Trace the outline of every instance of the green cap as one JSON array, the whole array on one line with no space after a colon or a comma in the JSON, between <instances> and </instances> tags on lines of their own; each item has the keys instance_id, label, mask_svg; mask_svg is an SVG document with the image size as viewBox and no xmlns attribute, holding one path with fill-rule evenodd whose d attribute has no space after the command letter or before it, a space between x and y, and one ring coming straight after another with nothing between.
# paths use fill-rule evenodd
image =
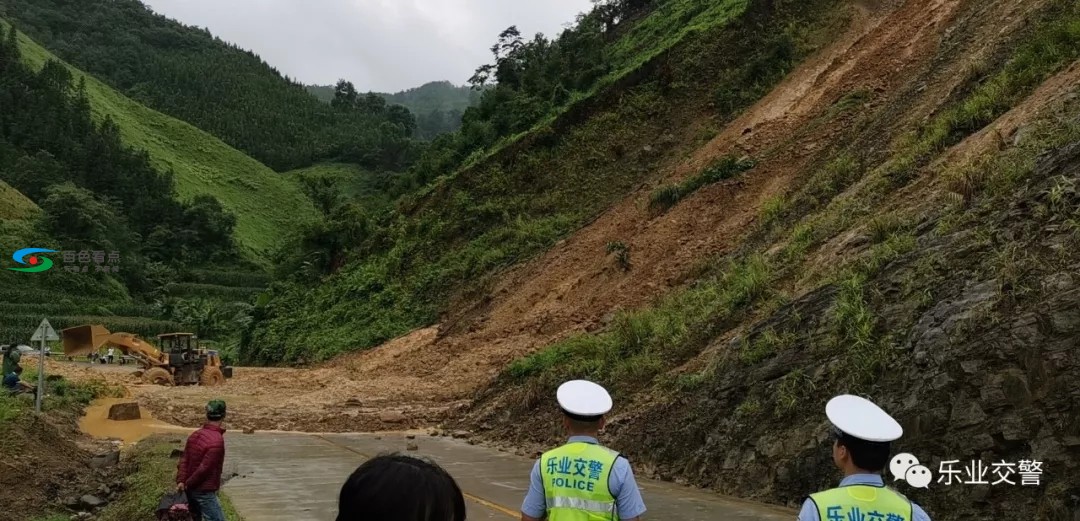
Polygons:
<instances>
[{"instance_id":1,"label":"green cap","mask_svg":"<svg viewBox=\"0 0 1080 521\"><path fill-rule=\"evenodd\" d=\"M226 405L224 401L219 399L216 399L209 402L206 407L207 417L212 420L219 420L225 416L226 412Z\"/></svg>"}]
</instances>

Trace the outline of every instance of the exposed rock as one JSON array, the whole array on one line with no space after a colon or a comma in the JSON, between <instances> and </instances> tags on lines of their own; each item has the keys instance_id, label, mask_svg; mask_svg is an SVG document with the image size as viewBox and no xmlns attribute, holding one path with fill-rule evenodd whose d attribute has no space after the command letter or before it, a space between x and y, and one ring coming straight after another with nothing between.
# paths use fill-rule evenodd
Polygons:
<instances>
[{"instance_id":1,"label":"exposed rock","mask_svg":"<svg viewBox=\"0 0 1080 521\"><path fill-rule=\"evenodd\" d=\"M409 451L417 451L418 449L418 444L415 442L410 442L406 444L406 450Z\"/></svg>"},{"instance_id":2,"label":"exposed rock","mask_svg":"<svg viewBox=\"0 0 1080 521\"><path fill-rule=\"evenodd\" d=\"M141 415L138 403L134 402L128 402L126 403L118 403L111 406L109 411L108 418L114 421L127 421L141 419Z\"/></svg>"},{"instance_id":3,"label":"exposed rock","mask_svg":"<svg viewBox=\"0 0 1080 521\"><path fill-rule=\"evenodd\" d=\"M460 439L464 438L468 438L471 434L469 431L461 430L457 430L452 433L452 437Z\"/></svg>"},{"instance_id":4,"label":"exposed rock","mask_svg":"<svg viewBox=\"0 0 1080 521\"><path fill-rule=\"evenodd\" d=\"M120 454L118 450L111 450L111 451L93 456L90 462L90 466L95 469L106 468L119 464Z\"/></svg>"},{"instance_id":5,"label":"exposed rock","mask_svg":"<svg viewBox=\"0 0 1080 521\"><path fill-rule=\"evenodd\" d=\"M987 417L984 411L978 404L972 401L960 401L954 407L950 419L951 427L958 428L977 425L985 420Z\"/></svg>"},{"instance_id":6,"label":"exposed rock","mask_svg":"<svg viewBox=\"0 0 1080 521\"><path fill-rule=\"evenodd\" d=\"M402 423L407 421L407 417L403 412L399 411L383 411L379 417L380 421L387 423Z\"/></svg>"},{"instance_id":7,"label":"exposed rock","mask_svg":"<svg viewBox=\"0 0 1080 521\"><path fill-rule=\"evenodd\" d=\"M96 496L90 494L82 496L79 500L80 507L93 509L102 506L107 502Z\"/></svg>"},{"instance_id":8,"label":"exposed rock","mask_svg":"<svg viewBox=\"0 0 1080 521\"><path fill-rule=\"evenodd\" d=\"M244 428L243 431L244 434L253 434L255 433L255 429L253 428Z\"/></svg>"}]
</instances>

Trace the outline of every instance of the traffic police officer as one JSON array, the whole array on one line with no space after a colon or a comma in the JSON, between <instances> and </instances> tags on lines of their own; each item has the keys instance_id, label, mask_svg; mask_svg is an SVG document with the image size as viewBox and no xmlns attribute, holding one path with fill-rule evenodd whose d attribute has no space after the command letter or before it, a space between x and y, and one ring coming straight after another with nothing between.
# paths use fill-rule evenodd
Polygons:
<instances>
[{"instance_id":1,"label":"traffic police officer","mask_svg":"<svg viewBox=\"0 0 1080 521\"><path fill-rule=\"evenodd\" d=\"M825 411L833 427L834 441L832 449L833 461L844 474L839 487L813 494L805 501L797 521L833 521L855 519L882 521L931 521L923 509L899 493L884 485L881 472L889 464L890 442L900 438L903 432L898 422L875 404L863 398L851 395L841 395L829 400Z\"/></svg>"},{"instance_id":2,"label":"traffic police officer","mask_svg":"<svg viewBox=\"0 0 1080 521\"><path fill-rule=\"evenodd\" d=\"M522 506L522 521L633 521L638 520L646 510L628 460L618 453L600 445L597 438L598 432L604 425L604 415L612 409L612 399L604 388L592 382L580 380L563 383L557 390L557 399L563 414L563 426L569 436L568 443L543 454L532 470L529 489Z\"/></svg>"}]
</instances>

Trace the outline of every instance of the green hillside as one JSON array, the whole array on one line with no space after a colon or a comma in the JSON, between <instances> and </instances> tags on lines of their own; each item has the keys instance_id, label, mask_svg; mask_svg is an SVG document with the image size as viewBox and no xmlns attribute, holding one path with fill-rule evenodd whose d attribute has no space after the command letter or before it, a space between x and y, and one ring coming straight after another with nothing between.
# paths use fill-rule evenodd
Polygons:
<instances>
[{"instance_id":1,"label":"green hillside","mask_svg":"<svg viewBox=\"0 0 1080 521\"><path fill-rule=\"evenodd\" d=\"M332 188L332 193L337 195L342 201L353 201L372 213L388 208L392 202L393 195L405 189L398 184L400 177L389 173L371 172L353 164L327 163L292 171L282 174L305 187L311 197L315 198L318 206L318 196L314 194L323 187Z\"/></svg>"},{"instance_id":2,"label":"green hillside","mask_svg":"<svg viewBox=\"0 0 1080 521\"><path fill-rule=\"evenodd\" d=\"M525 260L556 243L645 180L664 154L675 154L709 136L709 129L689 127L685 123L710 113L721 124L769 90L796 62L826 42L834 22L841 18L832 0L820 0L799 9L778 7L774 12L748 9L745 1L710 2L698 0L665 2L654 12L639 12L614 41L593 32L606 23L599 12L557 42L522 42L510 32L500 37L501 44L518 50L499 56L498 85L487 90L479 107L470 108L461 131L440 137L412 170L417 180L442 178L399 202L395 213L359 231L341 222L337 236L323 232L298 251L308 254L321 244L323 253L348 259L343 267L328 270L315 280L301 278L272 289L274 296L258 321L245 354L251 361L276 362L331 356L345 350L369 347L436 320L454 295L477 295L499 270ZM548 96L554 85L580 86L581 93L564 100L574 105L569 110ZM671 71L662 82L648 76ZM719 95L730 101L721 107L714 102ZM507 146L511 134L519 145ZM560 49L546 55L537 49ZM694 22L684 28L678 20ZM535 75L531 83L520 78Z\"/></svg>"},{"instance_id":3,"label":"green hillside","mask_svg":"<svg viewBox=\"0 0 1080 521\"><path fill-rule=\"evenodd\" d=\"M31 217L39 211L37 205L2 180L0 180L0 220L19 220Z\"/></svg>"},{"instance_id":4,"label":"green hillside","mask_svg":"<svg viewBox=\"0 0 1080 521\"><path fill-rule=\"evenodd\" d=\"M124 142L149 153L153 166L164 172L174 171L178 193L183 200L199 195L211 195L237 217L236 239L247 259L258 264L266 264L265 254L283 235L314 218L315 210L298 185L212 136L188 124L150 109L127 98L96 79L70 67L77 78L85 78L87 91L94 114L99 118L109 116L118 124ZM36 68L42 67L46 61L56 57L21 33L19 43L26 60Z\"/></svg>"},{"instance_id":5,"label":"green hillside","mask_svg":"<svg viewBox=\"0 0 1080 521\"><path fill-rule=\"evenodd\" d=\"M479 102L482 92L469 86L457 86L448 81L436 81L392 94L384 93L375 93L391 104L405 106L416 118L416 137L425 140L431 140L441 134L455 131L460 128L462 117L465 111ZM329 103L334 99L335 87L331 85L324 86L312 85L305 88L314 96L324 102Z\"/></svg>"},{"instance_id":6,"label":"green hillside","mask_svg":"<svg viewBox=\"0 0 1080 521\"><path fill-rule=\"evenodd\" d=\"M61 0L3 0L4 16L52 53L145 106L190 123L279 172L324 161L343 160L372 168L403 169L405 165L382 163L379 153L359 154L355 151L375 151L402 146L395 138L408 140L416 123L406 110L338 110L318 101L299 84L285 77L255 54L225 42L203 29L188 26L155 13L137 0L87 0L76 2Z\"/></svg>"}]
</instances>

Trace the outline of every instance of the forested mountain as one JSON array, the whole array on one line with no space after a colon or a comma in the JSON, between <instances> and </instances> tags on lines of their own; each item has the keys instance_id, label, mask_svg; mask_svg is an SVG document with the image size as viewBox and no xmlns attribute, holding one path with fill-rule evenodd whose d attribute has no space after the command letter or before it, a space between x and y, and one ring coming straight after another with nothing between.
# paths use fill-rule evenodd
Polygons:
<instances>
[{"instance_id":1,"label":"forested mountain","mask_svg":"<svg viewBox=\"0 0 1080 521\"><path fill-rule=\"evenodd\" d=\"M376 93L389 103L403 106L416 116L417 124L415 136L420 139L431 140L441 134L455 131L460 127L463 114L466 109L478 103L482 91L468 86L456 86L448 81L428 82L421 86L392 94ZM307 86L308 91L328 104L334 98L335 86Z\"/></svg>"},{"instance_id":2,"label":"forested mountain","mask_svg":"<svg viewBox=\"0 0 1080 521\"><path fill-rule=\"evenodd\" d=\"M455 292L467 292L495 271L547 247L638 181L655 155L645 155L633 169L619 167L611 158L639 157L627 140L654 139L663 129L654 128L667 106L661 97L670 86L656 81L639 91L620 93L619 114L633 123L615 128L606 119L569 134L554 119L576 103L584 109L599 85L615 83L680 41L686 19L694 26L718 29L739 18L748 26L759 22L759 7L748 7L741 2L613 0L600 2L572 28L552 40L540 34L527 41L514 26L500 33L493 48L493 63L479 67L471 85L484 90L479 105L466 109L461 130L438 136L408 173L416 193L405 198L392 213L371 216L342 206L317 227L311 229L279 263L285 283L277 287L270 304L260 311L245 344L248 360L278 362L329 356L343 349L374 345L435 319ZM728 118L781 78L795 56L786 51L794 36L781 32L750 38L738 34L740 45L694 74L709 77L710 83L686 79L688 86L726 95L731 101L715 109L717 118ZM537 146L504 161L492 157L515 137L524 135ZM589 142L589 150L562 148ZM327 315L336 318L332 330L325 327ZM292 349L318 344L319 351Z\"/></svg>"},{"instance_id":3,"label":"forested mountain","mask_svg":"<svg viewBox=\"0 0 1080 521\"><path fill-rule=\"evenodd\" d=\"M310 95L303 86L288 79L251 52L226 43L205 30L186 26L154 13L137 0L1 0L0 12L33 38L66 61L99 78L141 103L200 127L279 172L330 159L356 163L373 170L403 170L416 153L410 140L416 120L406 111L383 111L370 112L334 110Z\"/></svg>"},{"instance_id":4,"label":"forested mountain","mask_svg":"<svg viewBox=\"0 0 1080 521\"><path fill-rule=\"evenodd\" d=\"M38 233L58 241L71 250L87 249L124 252L132 260L138 258L165 263L202 263L214 260L236 260L236 250L232 235L236 217L224 211L215 197L197 196L189 203L177 202L173 173L155 171L146 152L130 149L121 142L118 125L109 118L95 123L84 82L76 84L67 68L52 60L37 73L22 61L15 32L0 26L0 107L0 177L39 206L42 211ZM130 287L144 287L138 262L124 272Z\"/></svg>"}]
</instances>

